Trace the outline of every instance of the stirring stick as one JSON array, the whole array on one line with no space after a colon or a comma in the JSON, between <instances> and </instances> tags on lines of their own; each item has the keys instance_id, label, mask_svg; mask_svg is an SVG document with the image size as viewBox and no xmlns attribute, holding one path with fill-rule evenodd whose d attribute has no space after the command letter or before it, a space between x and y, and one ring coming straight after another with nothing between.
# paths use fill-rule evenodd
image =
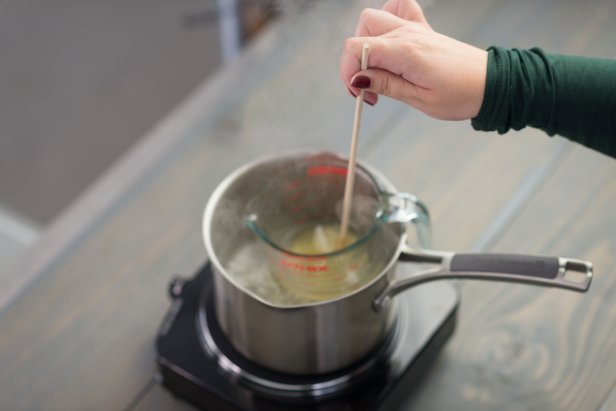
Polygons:
<instances>
[{"instance_id":1,"label":"stirring stick","mask_svg":"<svg viewBox=\"0 0 616 411\"><path fill-rule=\"evenodd\" d=\"M353 126L351 145L348 163L347 173L343 203L340 233L339 235L341 244L344 244L348 231L349 222L354 182L356 163L358 140L360 125L364 96L364 90L360 90L359 94L356 98L355 114ZM364 43L362 50L361 61L361 70L366 70L368 66L369 44Z\"/></svg>"}]
</instances>

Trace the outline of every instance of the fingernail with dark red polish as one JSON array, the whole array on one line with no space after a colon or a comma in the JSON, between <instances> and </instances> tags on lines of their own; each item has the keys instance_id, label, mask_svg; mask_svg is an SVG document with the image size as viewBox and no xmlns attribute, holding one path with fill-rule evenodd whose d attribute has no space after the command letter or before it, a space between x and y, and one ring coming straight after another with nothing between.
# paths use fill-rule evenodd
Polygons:
<instances>
[{"instance_id":1,"label":"fingernail with dark red polish","mask_svg":"<svg viewBox=\"0 0 616 411\"><path fill-rule=\"evenodd\" d=\"M352 86L361 89L367 89L371 86L371 81L369 77L362 75L358 75L352 80L351 85Z\"/></svg>"}]
</instances>

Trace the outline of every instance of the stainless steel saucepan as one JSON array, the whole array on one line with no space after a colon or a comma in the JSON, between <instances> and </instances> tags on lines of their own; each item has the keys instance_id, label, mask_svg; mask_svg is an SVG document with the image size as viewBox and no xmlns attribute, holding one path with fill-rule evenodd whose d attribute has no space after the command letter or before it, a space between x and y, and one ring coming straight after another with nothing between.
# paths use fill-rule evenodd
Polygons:
<instances>
[{"instance_id":1,"label":"stainless steel saucepan","mask_svg":"<svg viewBox=\"0 0 616 411\"><path fill-rule=\"evenodd\" d=\"M281 372L295 374L320 374L342 369L367 355L386 339L392 329L397 312L394 296L405 289L429 281L455 279L492 280L523 283L583 292L588 290L592 277L592 263L570 258L506 254L464 254L431 250L430 225L427 208L414 196L400 192L379 172L360 162L357 172L351 228L357 237L353 243L331 253L303 255L286 248L287 240L308 224L334 222L339 215L347 160L334 154L303 151L260 159L238 169L222 181L210 198L204 212L203 231L206 250L213 266L216 316L221 328L233 346L246 357L263 366ZM395 272L399 262L430 266L423 271L399 278ZM417 238L412 247L410 237Z\"/></svg>"}]
</instances>

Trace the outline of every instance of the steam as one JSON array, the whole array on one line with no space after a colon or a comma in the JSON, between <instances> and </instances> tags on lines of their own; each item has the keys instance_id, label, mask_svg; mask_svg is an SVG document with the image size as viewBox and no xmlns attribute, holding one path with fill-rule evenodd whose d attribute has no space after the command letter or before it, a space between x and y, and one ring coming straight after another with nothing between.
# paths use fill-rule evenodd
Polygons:
<instances>
[{"instance_id":1,"label":"steam","mask_svg":"<svg viewBox=\"0 0 616 411\"><path fill-rule=\"evenodd\" d=\"M370 230L371 230L376 222L377 215L381 205L379 199L366 195L355 195L353 196L350 220L350 227L358 236L362 237ZM341 219L342 211L342 198L337 203L335 208L338 219Z\"/></svg>"}]
</instances>

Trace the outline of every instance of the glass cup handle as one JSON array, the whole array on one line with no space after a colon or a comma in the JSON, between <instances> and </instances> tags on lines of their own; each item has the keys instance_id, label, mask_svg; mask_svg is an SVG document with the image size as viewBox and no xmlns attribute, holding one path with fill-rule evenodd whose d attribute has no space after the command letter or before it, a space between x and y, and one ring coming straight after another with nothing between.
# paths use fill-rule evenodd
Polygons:
<instances>
[{"instance_id":1,"label":"glass cup handle","mask_svg":"<svg viewBox=\"0 0 616 411\"><path fill-rule=\"evenodd\" d=\"M412 223L417 234L418 246L421 249L428 249L432 248L432 239L430 218L428 210L424 203L415 196L408 193L383 193L388 205L385 215L385 221L389 223L401 223L409 225Z\"/></svg>"}]
</instances>

